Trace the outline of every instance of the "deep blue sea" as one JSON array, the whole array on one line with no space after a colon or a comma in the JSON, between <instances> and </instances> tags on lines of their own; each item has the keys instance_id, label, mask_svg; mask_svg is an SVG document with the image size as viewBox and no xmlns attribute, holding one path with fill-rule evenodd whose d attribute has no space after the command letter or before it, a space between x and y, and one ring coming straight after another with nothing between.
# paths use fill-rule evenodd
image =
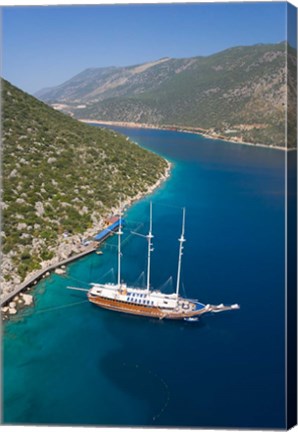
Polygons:
<instances>
[{"instance_id":1,"label":"deep blue sea","mask_svg":"<svg viewBox=\"0 0 298 432\"><path fill-rule=\"evenodd\" d=\"M93 254L69 265L66 276L53 275L39 283L35 291L35 306L4 325L3 333L3 402L5 423L30 424L110 425L243 428L285 428L285 364L284 221L284 152L210 140L197 135L168 131L116 128L137 143L166 157L173 163L171 178L152 195L134 204L126 213L126 234L123 240L123 278L129 283L143 283L146 260L146 241L130 234L131 229L147 234L148 226L149 200L153 202L154 251L152 255L152 285L169 292L174 288L177 269L178 243L181 227L181 207L186 206L186 239L182 275L182 293L206 303L240 303L240 310L205 316L197 323L163 321L127 315L101 309L87 302L84 293L67 290L67 285L87 287L90 281L112 281L116 275L115 238L109 238L103 249L104 255Z\"/></svg>"}]
</instances>

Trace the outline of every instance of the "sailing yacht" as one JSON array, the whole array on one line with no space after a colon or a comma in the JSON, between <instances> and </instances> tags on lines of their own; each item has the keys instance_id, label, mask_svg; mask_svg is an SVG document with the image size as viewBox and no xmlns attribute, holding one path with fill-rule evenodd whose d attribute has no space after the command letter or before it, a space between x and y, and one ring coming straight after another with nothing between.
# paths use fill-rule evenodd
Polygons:
<instances>
[{"instance_id":1,"label":"sailing yacht","mask_svg":"<svg viewBox=\"0 0 298 432\"><path fill-rule=\"evenodd\" d=\"M121 263L122 255L121 251L122 221L122 215L121 210L119 216L119 223L118 230L115 232L118 236L118 266L117 283L107 283L103 284L97 283L91 283L91 288L88 290L81 288L68 287L72 289L87 291L88 300L97 306L119 312L148 317L163 319L167 319L195 321L200 316L208 312L220 312L225 310L240 309L238 304L227 306L222 304L218 305L204 304L197 300L185 298L179 294L182 259L185 240L185 208L183 208L182 217L182 228L181 235L179 239L179 250L176 289L174 293L170 294L166 294L156 290L152 290L150 285L151 253L153 252L152 215L152 202L150 202L150 218L149 231L147 235L143 235L138 233L132 233L138 235L147 239L148 244L147 267L147 277L146 288L139 288L131 287L121 281Z\"/></svg>"}]
</instances>

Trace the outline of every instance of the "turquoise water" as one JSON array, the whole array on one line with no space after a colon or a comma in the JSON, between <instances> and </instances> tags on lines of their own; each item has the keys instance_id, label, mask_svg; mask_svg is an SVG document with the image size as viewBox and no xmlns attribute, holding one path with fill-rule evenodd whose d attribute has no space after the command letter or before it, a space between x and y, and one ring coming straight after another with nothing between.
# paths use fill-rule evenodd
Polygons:
<instances>
[{"instance_id":1,"label":"turquoise water","mask_svg":"<svg viewBox=\"0 0 298 432\"><path fill-rule=\"evenodd\" d=\"M206 316L196 323L162 321L120 314L100 309L86 301L84 293L65 289L67 285L86 287L90 281L112 281L116 276L115 237L106 242L103 255L93 254L71 264L67 270L67 277L53 275L39 284L35 292L36 305L5 325L3 340L3 361L4 379L3 388L4 422L17 424L140 425L148 426L278 428L285 427L284 294L284 152L208 140L197 135L166 131L127 129L119 129L141 145L165 156L174 163L171 178L155 193L133 205L126 214L127 225L123 248L123 278L129 283L143 282L142 272L146 265L146 243L142 238L129 235L131 228L145 234L148 228L149 199L153 201L154 252L152 256L152 285L169 292L174 288L178 253L178 239L181 228L181 207L186 206L186 240L182 276L182 293L206 303L240 303L241 310Z\"/></svg>"}]
</instances>

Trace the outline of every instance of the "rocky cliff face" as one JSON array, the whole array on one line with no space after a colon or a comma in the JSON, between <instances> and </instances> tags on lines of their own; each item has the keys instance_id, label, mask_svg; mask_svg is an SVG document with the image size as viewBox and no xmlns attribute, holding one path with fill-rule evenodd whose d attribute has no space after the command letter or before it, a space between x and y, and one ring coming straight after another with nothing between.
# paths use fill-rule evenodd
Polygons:
<instances>
[{"instance_id":1,"label":"rocky cliff face","mask_svg":"<svg viewBox=\"0 0 298 432\"><path fill-rule=\"evenodd\" d=\"M256 143L281 146L285 146L285 121L287 80L286 59L288 57L288 69L291 76L296 59L296 52L284 43L272 45L262 45L232 48L208 57L197 57L185 59L175 59L167 58L141 65L122 68L100 68L88 69L60 86L39 92L37 96L48 103L52 104L76 117L112 121L148 123L158 126L171 125L206 129L208 133L215 133L224 137ZM296 87L292 85L291 91L296 93Z\"/></svg>"}]
</instances>

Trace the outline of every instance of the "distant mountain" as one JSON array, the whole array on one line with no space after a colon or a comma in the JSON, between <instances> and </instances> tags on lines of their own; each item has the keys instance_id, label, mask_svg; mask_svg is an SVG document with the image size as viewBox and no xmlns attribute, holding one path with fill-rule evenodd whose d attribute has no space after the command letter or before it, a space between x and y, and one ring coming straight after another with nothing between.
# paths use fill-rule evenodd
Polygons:
<instances>
[{"instance_id":1,"label":"distant mountain","mask_svg":"<svg viewBox=\"0 0 298 432\"><path fill-rule=\"evenodd\" d=\"M165 58L157 61L140 65L127 67L119 67L93 68L87 69L59 86L42 90L36 93L36 97L45 101L82 103L87 102L95 103L99 101L113 97L125 96L133 94L140 94L145 91L157 89L161 83L174 73L178 65L188 61Z\"/></svg>"},{"instance_id":2,"label":"distant mountain","mask_svg":"<svg viewBox=\"0 0 298 432\"><path fill-rule=\"evenodd\" d=\"M147 192L164 174L167 164L164 159L136 145L123 136L115 132L86 125L58 112L6 82L2 79L3 111L2 123L3 141L2 174L3 178L2 211L3 209L2 240L3 253L2 272L4 286L13 286L18 283L31 271L40 267L41 261L50 259L57 254L57 247L65 229L71 234L81 234L94 225L99 226L99 222L124 200L135 198Z\"/></svg>"},{"instance_id":3,"label":"distant mountain","mask_svg":"<svg viewBox=\"0 0 298 432\"><path fill-rule=\"evenodd\" d=\"M285 126L284 122L286 101L285 96L287 87L286 70L286 43L237 47L209 56L180 59L164 58L154 62L127 67L92 68L84 71L57 87L40 91L35 95L50 104L57 104L56 108L61 109L78 118L96 119L106 121L114 121L144 123L160 126L165 125L205 129L207 133L221 135L226 138L273 145L284 146ZM296 52L288 46L288 62L290 71L295 69Z\"/></svg>"}]
</instances>

